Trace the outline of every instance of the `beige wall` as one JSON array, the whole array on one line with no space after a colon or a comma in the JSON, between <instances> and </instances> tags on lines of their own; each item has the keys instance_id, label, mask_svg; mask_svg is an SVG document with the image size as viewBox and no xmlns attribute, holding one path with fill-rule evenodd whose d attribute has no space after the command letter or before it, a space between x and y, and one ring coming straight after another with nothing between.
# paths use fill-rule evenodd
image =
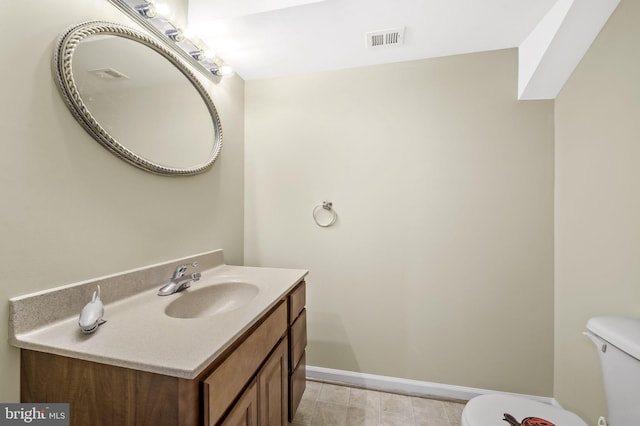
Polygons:
<instances>
[{"instance_id":1,"label":"beige wall","mask_svg":"<svg viewBox=\"0 0 640 426\"><path fill-rule=\"evenodd\" d=\"M100 19L135 25L106 0L54 0L44 1L27 0L20 2L0 1L0 22L5 36L0 39L0 129L2 141L0 160L0 256L2 267L0 282L0 318L8 318L8 298L35 291L117 272L212 249L224 248L228 263L243 263L243 182L244 82L238 78L226 79L222 85L208 85L223 122L224 144L221 156L209 172L194 177L178 178L161 177L137 169L112 155L91 138L75 121L61 99L53 82L50 63L54 41L66 27L85 20ZM19 351L5 344L0 346L0 402L17 401L19 396ZM6 326L0 330L0 340L6 341Z\"/></svg>"},{"instance_id":2,"label":"beige wall","mask_svg":"<svg viewBox=\"0 0 640 426\"><path fill-rule=\"evenodd\" d=\"M517 102L517 51L499 51L259 81L246 82L245 175L245 258L246 264L308 268L309 345L307 362L311 365L436 382L552 396L553 350L553 103L549 101ZM311 215L312 208L327 199L333 202L340 221L325 230L314 225Z\"/></svg>"},{"instance_id":3,"label":"beige wall","mask_svg":"<svg viewBox=\"0 0 640 426\"><path fill-rule=\"evenodd\" d=\"M581 335L589 317L604 315L623 315L640 316L640 28L640 3L636 0L623 0L556 100L556 164L555 353L555 375L554 394L563 405L575 411L593 426L598 417L607 413L597 351L590 341Z\"/></svg>"}]
</instances>

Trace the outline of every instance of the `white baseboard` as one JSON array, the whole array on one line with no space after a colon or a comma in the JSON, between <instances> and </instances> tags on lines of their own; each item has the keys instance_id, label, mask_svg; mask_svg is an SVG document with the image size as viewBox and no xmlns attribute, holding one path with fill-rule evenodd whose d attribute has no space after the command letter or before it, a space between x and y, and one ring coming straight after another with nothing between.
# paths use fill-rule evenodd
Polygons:
<instances>
[{"instance_id":1,"label":"white baseboard","mask_svg":"<svg viewBox=\"0 0 640 426\"><path fill-rule=\"evenodd\" d=\"M310 366L306 366L306 374L308 379L337 384L341 384L363 388L407 395L444 399L468 401L474 397L486 394L505 394L523 397L559 407L558 402L553 398L522 394L495 391L486 389L475 388L421 381L340 370Z\"/></svg>"}]
</instances>

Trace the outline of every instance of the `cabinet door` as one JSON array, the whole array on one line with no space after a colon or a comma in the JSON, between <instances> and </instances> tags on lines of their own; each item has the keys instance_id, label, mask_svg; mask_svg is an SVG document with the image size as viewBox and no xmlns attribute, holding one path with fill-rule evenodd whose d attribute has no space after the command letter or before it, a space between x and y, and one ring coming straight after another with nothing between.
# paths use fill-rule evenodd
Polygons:
<instances>
[{"instance_id":1,"label":"cabinet door","mask_svg":"<svg viewBox=\"0 0 640 426\"><path fill-rule=\"evenodd\" d=\"M289 418L292 422L301 400L306 387L306 366L305 355L304 351L298 364L292 374L291 373L289 388L290 395L289 396Z\"/></svg>"},{"instance_id":2,"label":"cabinet door","mask_svg":"<svg viewBox=\"0 0 640 426\"><path fill-rule=\"evenodd\" d=\"M258 375L259 398L259 410L260 426L285 426L289 423L287 422L288 386L288 342L286 336L278 345L266 362Z\"/></svg>"},{"instance_id":3,"label":"cabinet door","mask_svg":"<svg viewBox=\"0 0 640 426\"><path fill-rule=\"evenodd\" d=\"M223 426L258 426L258 390L257 383L254 381L250 387L245 392L225 419L221 424Z\"/></svg>"}]
</instances>

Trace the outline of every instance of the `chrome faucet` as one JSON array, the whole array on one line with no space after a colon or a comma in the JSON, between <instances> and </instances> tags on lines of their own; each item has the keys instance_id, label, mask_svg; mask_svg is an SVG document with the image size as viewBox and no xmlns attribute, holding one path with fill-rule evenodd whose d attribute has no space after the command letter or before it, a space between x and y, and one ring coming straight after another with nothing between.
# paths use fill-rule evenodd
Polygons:
<instances>
[{"instance_id":1,"label":"chrome faucet","mask_svg":"<svg viewBox=\"0 0 640 426\"><path fill-rule=\"evenodd\" d=\"M192 282L201 279L201 272L195 272L190 275L185 275L189 266L195 267L199 264L195 261L189 264L182 264L176 268L170 281L158 290L158 295L163 296L170 295L190 287Z\"/></svg>"}]
</instances>

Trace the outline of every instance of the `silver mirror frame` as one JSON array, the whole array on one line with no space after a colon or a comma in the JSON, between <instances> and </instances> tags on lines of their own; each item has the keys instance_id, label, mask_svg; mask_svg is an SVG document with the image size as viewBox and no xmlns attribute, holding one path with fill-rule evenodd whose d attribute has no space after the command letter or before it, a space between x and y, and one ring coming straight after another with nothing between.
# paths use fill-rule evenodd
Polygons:
<instances>
[{"instance_id":1,"label":"silver mirror frame","mask_svg":"<svg viewBox=\"0 0 640 426\"><path fill-rule=\"evenodd\" d=\"M60 93L72 114L90 135L115 155L133 165L149 172L161 175L192 175L204 172L211 167L218 156L222 146L222 129L217 111L207 91L194 74L177 56L149 36L123 25L101 21L88 21L67 28L57 40L52 62L53 74ZM174 65L190 82L199 93L210 113L213 122L215 135L212 149L208 158L203 162L195 166L186 168L175 168L155 163L138 155L117 141L101 126L88 109L81 97L76 84L72 70L72 60L74 52L81 41L92 35L112 35L134 40L152 49L161 55Z\"/></svg>"}]
</instances>

